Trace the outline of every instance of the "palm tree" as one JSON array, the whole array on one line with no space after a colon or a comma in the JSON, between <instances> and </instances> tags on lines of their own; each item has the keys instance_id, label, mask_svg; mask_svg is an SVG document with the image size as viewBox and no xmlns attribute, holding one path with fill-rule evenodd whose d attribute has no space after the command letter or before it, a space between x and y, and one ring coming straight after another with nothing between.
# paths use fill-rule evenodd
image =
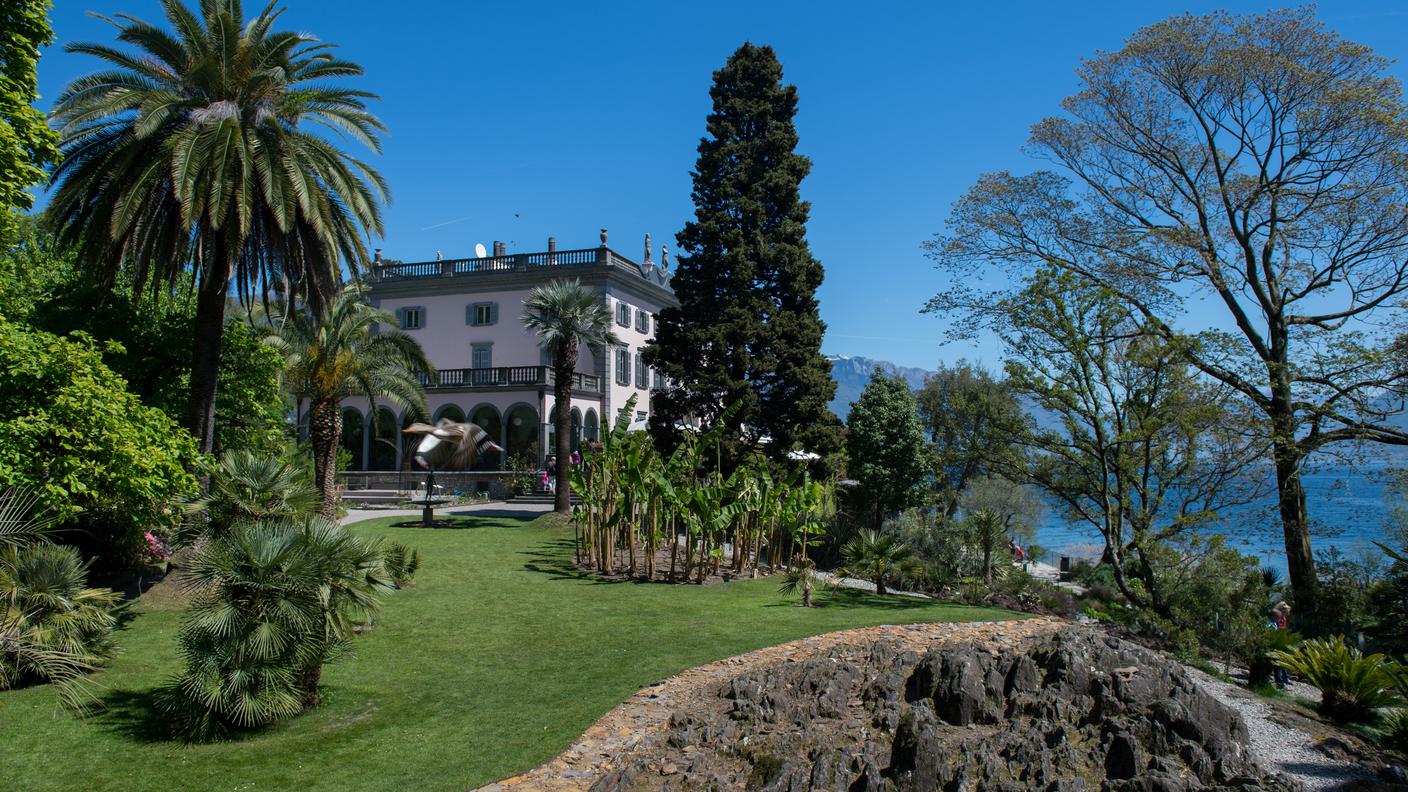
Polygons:
<instances>
[{"instance_id":1,"label":"palm tree","mask_svg":"<svg viewBox=\"0 0 1408 792\"><path fill-rule=\"evenodd\" d=\"M435 378L435 372L417 341L397 330L372 331L380 325L397 326L396 316L367 304L360 288L350 283L337 292L321 315L308 310L291 312L268 341L285 355L285 386L296 398L309 400L309 426L321 515L335 518L337 502L335 483L336 453L342 430L341 400L362 395L369 400L374 432L379 399L422 416L426 411L422 382Z\"/></svg>"},{"instance_id":2,"label":"palm tree","mask_svg":"<svg viewBox=\"0 0 1408 792\"><path fill-rule=\"evenodd\" d=\"M313 512L320 504L320 494L309 479L306 466L290 456L262 456L247 450L225 452L211 473L208 493L186 504L190 516L176 536L178 545L194 544L200 540L214 538L237 523L282 518L290 518Z\"/></svg>"},{"instance_id":3,"label":"palm tree","mask_svg":"<svg viewBox=\"0 0 1408 792\"><path fill-rule=\"evenodd\" d=\"M52 176L57 187L46 216L60 240L76 245L79 254L109 286L125 269L138 293L177 283L191 273L198 286L187 423L203 451L211 450L220 347L230 286L247 302L276 289L319 310L339 283L341 261L357 272L368 259L363 232L382 232L379 204L387 197L383 179L365 163L349 155L314 128L379 151L382 125L366 108L373 94L326 85L326 79L361 75L360 66L331 56L331 47L306 34L272 30L281 12L272 3L246 24L240 0L202 0L199 16L178 0L162 0L170 31L123 14L108 20L118 28L118 40L136 51L95 43L70 43L67 50L100 57L109 68L72 81L60 95L52 118L61 135L61 159Z\"/></svg>"},{"instance_id":4,"label":"palm tree","mask_svg":"<svg viewBox=\"0 0 1408 792\"><path fill-rule=\"evenodd\" d=\"M842 554L850 574L875 582L877 595L887 594L886 578L904 567L915 556L912 549L892 536L865 529L843 547Z\"/></svg>"},{"instance_id":5,"label":"palm tree","mask_svg":"<svg viewBox=\"0 0 1408 792\"><path fill-rule=\"evenodd\" d=\"M555 378L555 403L556 512L570 515L570 417L572 385L581 344L604 348L621 343L611 328L612 318L600 295L577 280L562 279L534 288L524 303L523 323L530 330L536 333L542 346L552 353Z\"/></svg>"}]
</instances>

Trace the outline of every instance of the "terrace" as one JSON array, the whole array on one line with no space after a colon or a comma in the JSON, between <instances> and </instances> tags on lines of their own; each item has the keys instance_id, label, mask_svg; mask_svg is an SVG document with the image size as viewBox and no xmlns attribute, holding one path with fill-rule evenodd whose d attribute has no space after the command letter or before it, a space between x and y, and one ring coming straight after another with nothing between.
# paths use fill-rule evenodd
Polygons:
<instances>
[{"instance_id":1,"label":"terrace","mask_svg":"<svg viewBox=\"0 0 1408 792\"><path fill-rule=\"evenodd\" d=\"M625 271L663 286L669 282L669 270L648 259L643 265L631 260L604 245L592 249L555 250L550 240L550 249L543 252L507 254L501 244L496 242L494 255L472 258L462 258L410 263L382 262L379 253L373 264L371 276L373 282L382 283L411 280L480 276L511 273L530 274L553 270Z\"/></svg>"},{"instance_id":2,"label":"terrace","mask_svg":"<svg viewBox=\"0 0 1408 792\"><path fill-rule=\"evenodd\" d=\"M475 390L516 389L554 385L557 379L553 367L540 366L520 366L442 369L437 372L436 380L432 382L427 378L421 377L422 385L431 390ZM602 393L602 377L580 373L574 374L572 386L575 391L597 394Z\"/></svg>"}]
</instances>

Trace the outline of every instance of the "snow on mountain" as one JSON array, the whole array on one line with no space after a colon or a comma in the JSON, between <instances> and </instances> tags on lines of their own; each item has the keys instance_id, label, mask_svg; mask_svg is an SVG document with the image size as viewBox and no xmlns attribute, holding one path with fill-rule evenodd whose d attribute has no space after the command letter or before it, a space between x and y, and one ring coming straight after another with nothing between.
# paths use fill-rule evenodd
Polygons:
<instances>
[{"instance_id":1,"label":"snow on mountain","mask_svg":"<svg viewBox=\"0 0 1408 792\"><path fill-rule=\"evenodd\" d=\"M827 357L832 366L832 376L837 384L836 394L830 405L833 412L844 421L848 415L851 403L857 399L868 382L877 366L892 375L899 375L914 389L921 387L925 377L934 372L924 369L898 366L890 362L859 356L835 355Z\"/></svg>"}]
</instances>

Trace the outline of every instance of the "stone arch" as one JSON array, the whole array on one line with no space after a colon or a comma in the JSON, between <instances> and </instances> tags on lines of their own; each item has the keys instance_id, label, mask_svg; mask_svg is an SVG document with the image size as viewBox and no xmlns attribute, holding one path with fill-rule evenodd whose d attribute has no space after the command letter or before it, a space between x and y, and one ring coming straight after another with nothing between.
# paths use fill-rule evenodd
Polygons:
<instances>
[{"instance_id":1,"label":"stone arch","mask_svg":"<svg viewBox=\"0 0 1408 792\"><path fill-rule=\"evenodd\" d=\"M469 421L477 425L487 433L501 447L506 448L503 427L503 421L498 410L493 404L481 403L473 408L469 414ZM488 452L473 467L477 470L497 470L503 468L504 456L501 452Z\"/></svg>"},{"instance_id":2,"label":"stone arch","mask_svg":"<svg viewBox=\"0 0 1408 792\"><path fill-rule=\"evenodd\" d=\"M539 421L538 411L530 404L521 402L510 406L504 413L504 432L506 460L527 453L534 459L533 464L537 465L541 460Z\"/></svg>"},{"instance_id":3,"label":"stone arch","mask_svg":"<svg viewBox=\"0 0 1408 792\"><path fill-rule=\"evenodd\" d=\"M348 465L348 470L363 470L365 462L365 449L366 443L365 420L360 410L353 407L342 407L342 428L340 442L341 447L349 452L351 456Z\"/></svg>"},{"instance_id":4,"label":"stone arch","mask_svg":"<svg viewBox=\"0 0 1408 792\"><path fill-rule=\"evenodd\" d=\"M442 419L448 419L457 423L466 421L465 412L458 406L454 404L446 404L437 409L433 415L431 422L432 424L437 423Z\"/></svg>"},{"instance_id":5,"label":"stone arch","mask_svg":"<svg viewBox=\"0 0 1408 792\"><path fill-rule=\"evenodd\" d=\"M369 435L367 470L392 471L397 469L399 461L399 422L396 415L390 408L384 406L377 409L375 425Z\"/></svg>"},{"instance_id":6,"label":"stone arch","mask_svg":"<svg viewBox=\"0 0 1408 792\"><path fill-rule=\"evenodd\" d=\"M583 439L589 442L598 442L600 438L599 429L599 420L598 415L595 409L590 408L586 410L583 419Z\"/></svg>"},{"instance_id":7,"label":"stone arch","mask_svg":"<svg viewBox=\"0 0 1408 792\"><path fill-rule=\"evenodd\" d=\"M582 411L576 407L572 407L570 414L570 424L571 428L570 441L570 449L573 451L579 451L582 439L583 419Z\"/></svg>"}]
</instances>

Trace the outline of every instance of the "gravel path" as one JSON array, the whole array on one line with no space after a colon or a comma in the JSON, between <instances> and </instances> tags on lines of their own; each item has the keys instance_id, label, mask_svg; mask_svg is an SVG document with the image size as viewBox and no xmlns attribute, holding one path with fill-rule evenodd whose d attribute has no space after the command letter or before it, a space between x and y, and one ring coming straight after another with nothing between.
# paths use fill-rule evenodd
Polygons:
<instances>
[{"instance_id":1,"label":"gravel path","mask_svg":"<svg viewBox=\"0 0 1408 792\"><path fill-rule=\"evenodd\" d=\"M1329 790L1349 781L1359 780L1374 781L1377 775L1357 765L1330 758L1314 748L1315 737L1301 730L1273 721L1271 707L1257 695L1237 686L1224 682L1196 669L1187 668L1196 683L1212 696L1240 714L1249 731L1251 756L1267 771L1279 773L1301 784L1308 790Z\"/></svg>"},{"instance_id":2,"label":"gravel path","mask_svg":"<svg viewBox=\"0 0 1408 792\"><path fill-rule=\"evenodd\" d=\"M509 515L538 514L551 511L552 504L526 503L511 501L489 501L491 502L436 508L436 514L440 516L451 515L476 515L488 517ZM418 517L422 514L420 509L401 509L349 509L340 522L345 525L365 520L385 517L410 516Z\"/></svg>"}]
</instances>

